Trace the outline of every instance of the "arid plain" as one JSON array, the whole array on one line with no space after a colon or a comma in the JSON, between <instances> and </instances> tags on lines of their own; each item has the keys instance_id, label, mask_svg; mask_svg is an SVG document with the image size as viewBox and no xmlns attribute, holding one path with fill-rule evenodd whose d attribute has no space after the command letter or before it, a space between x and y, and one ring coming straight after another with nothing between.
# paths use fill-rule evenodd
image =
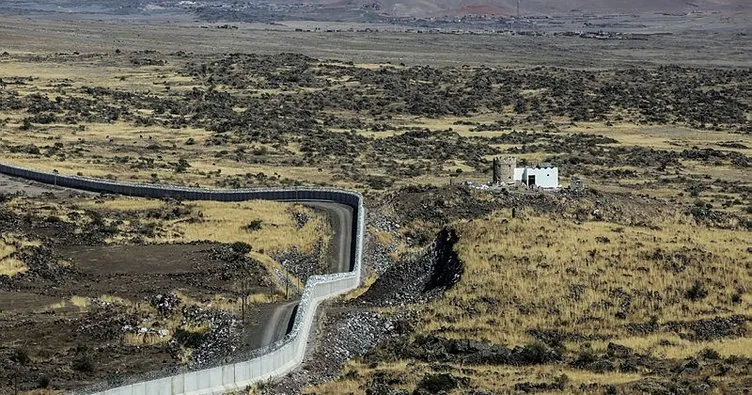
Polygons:
<instances>
[{"instance_id":1,"label":"arid plain","mask_svg":"<svg viewBox=\"0 0 752 395\"><path fill-rule=\"evenodd\" d=\"M358 33L364 25L343 23L330 31L312 31L291 22L278 26L236 22L234 29L180 15L167 19L83 18L3 15L0 21L0 161L32 168L118 180L222 188L323 185L354 189L365 194L368 209L367 280L362 289L325 307L310 359L294 374L247 389L257 393L505 393L509 392L612 393L739 393L752 388L752 242L752 64L747 24L722 24L715 15L655 18L649 26L672 34L647 34L636 39L596 39L577 36L405 32L393 27ZM79 193L6 180L0 183L0 348L2 392L54 393L174 365L193 367L214 362L243 348L245 327L263 319L270 306L290 298L311 273L323 270L331 229L325 214L297 204L263 202L231 203L160 201ZM495 156L514 156L522 165L549 162L559 167L562 189L554 192L514 187L494 191L477 187L491 180L491 162ZM581 178L584 188L569 186L572 175ZM240 299L250 299L247 313Z\"/></svg>"}]
</instances>

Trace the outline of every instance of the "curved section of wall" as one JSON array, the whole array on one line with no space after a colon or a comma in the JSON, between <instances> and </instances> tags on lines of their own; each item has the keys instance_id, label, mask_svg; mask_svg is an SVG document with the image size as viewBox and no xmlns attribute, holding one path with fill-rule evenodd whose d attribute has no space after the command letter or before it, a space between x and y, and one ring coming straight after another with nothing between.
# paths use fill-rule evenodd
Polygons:
<instances>
[{"instance_id":1,"label":"curved section of wall","mask_svg":"<svg viewBox=\"0 0 752 395\"><path fill-rule=\"evenodd\" d=\"M213 368L181 373L148 381L127 384L93 393L112 395L140 395L209 394L242 389L257 382L288 373L303 361L317 306L324 300L340 295L358 287L361 281L362 249L364 226L364 213L363 198L359 193L331 188L294 188L218 190L120 182L56 174L0 164L0 173L54 185L97 192L105 192L133 196L157 198L171 197L189 200L237 201L252 200L309 200L330 201L348 205L353 208L353 221L350 272L315 276L310 277L304 289L292 329L285 338L258 351L257 356L245 361L218 366Z\"/></svg>"}]
</instances>

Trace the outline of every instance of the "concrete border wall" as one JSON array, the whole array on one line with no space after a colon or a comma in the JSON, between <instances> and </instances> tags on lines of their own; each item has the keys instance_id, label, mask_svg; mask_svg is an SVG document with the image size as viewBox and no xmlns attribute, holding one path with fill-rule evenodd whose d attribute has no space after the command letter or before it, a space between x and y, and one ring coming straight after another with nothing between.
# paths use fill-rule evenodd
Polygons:
<instances>
[{"instance_id":1,"label":"concrete border wall","mask_svg":"<svg viewBox=\"0 0 752 395\"><path fill-rule=\"evenodd\" d=\"M318 305L325 300L345 293L358 287L361 281L362 255L365 211L360 193L330 188L283 188L220 190L131 183L62 175L0 164L0 173L54 185L84 190L153 198L172 197L188 200L238 201L251 200L308 200L331 201L347 205L353 208L353 222L350 272L311 276L305 286L292 329L285 338L260 350L257 356L248 360L207 369L181 373L148 381L132 383L93 393L107 395L166 395L183 394L190 395L223 393L227 391L240 390L257 382L286 374L302 363Z\"/></svg>"}]
</instances>

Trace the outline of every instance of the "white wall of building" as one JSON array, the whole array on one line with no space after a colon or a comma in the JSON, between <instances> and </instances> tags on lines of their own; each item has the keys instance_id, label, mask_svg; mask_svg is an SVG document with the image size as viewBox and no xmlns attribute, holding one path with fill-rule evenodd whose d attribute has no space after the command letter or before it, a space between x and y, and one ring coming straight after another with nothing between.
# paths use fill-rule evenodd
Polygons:
<instances>
[{"instance_id":1,"label":"white wall of building","mask_svg":"<svg viewBox=\"0 0 752 395\"><path fill-rule=\"evenodd\" d=\"M527 185L533 176L534 178L534 185L541 188L559 188L559 176L557 167L548 167L544 168L530 167L526 167L522 168L516 168L514 174L515 182L520 182Z\"/></svg>"},{"instance_id":2,"label":"white wall of building","mask_svg":"<svg viewBox=\"0 0 752 395\"><path fill-rule=\"evenodd\" d=\"M523 178L523 175L526 169L527 168L521 168L517 167L519 168L515 168L514 173L514 182L522 182Z\"/></svg>"}]
</instances>

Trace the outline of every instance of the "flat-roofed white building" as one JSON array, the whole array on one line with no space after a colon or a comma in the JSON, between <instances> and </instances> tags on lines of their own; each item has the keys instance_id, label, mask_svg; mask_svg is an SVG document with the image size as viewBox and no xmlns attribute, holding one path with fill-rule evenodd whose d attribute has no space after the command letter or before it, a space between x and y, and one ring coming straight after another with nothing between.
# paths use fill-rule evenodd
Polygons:
<instances>
[{"instance_id":1,"label":"flat-roofed white building","mask_svg":"<svg viewBox=\"0 0 752 395\"><path fill-rule=\"evenodd\" d=\"M535 167L521 167L515 168L514 175L514 181L530 186L534 186L547 189L555 189L559 188L559 181L558 168L545 163Z\"/></svg>"}]
</instances>

